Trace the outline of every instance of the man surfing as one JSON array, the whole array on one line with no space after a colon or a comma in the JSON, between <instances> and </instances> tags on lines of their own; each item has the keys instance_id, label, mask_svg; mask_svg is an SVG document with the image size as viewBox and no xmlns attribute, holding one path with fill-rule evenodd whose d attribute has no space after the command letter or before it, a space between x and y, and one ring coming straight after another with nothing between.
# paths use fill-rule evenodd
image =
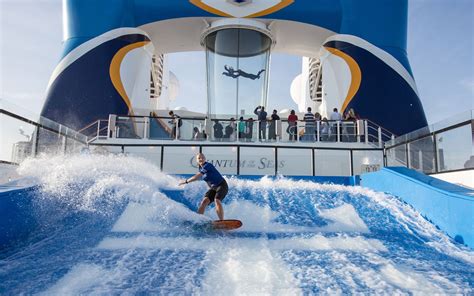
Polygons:
<instances>
[{"instance_id":1,"label":"man surfing","mask_svg":"<svg viewBox=\"0 0 474 296\"><path fill-rule=\"evenodd\" d=\"M228 187L227 183L223 177L211 163L207 162L205 157L203 153L198 153L196 156L199 172L190 178L180 182L179 185L187 184L200 179L206 181L210 189L206 193L198 209L198 214L203 214L207 206L213 202L215 202L217 216L219 217L219 220L224 220L224 212L221 201L224 199L228 192Z\"/></svg>"}]
</instances>

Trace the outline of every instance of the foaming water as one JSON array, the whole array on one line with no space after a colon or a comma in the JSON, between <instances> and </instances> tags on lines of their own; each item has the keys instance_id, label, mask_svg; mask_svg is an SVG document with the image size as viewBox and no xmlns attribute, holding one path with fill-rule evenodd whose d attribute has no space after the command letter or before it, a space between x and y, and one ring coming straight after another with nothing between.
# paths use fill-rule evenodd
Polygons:
<instances>
[{"instance_id":1,"label":"foaming water","mask_svg":"<svg viewBox=\"0 0 474 296\"><path fill-rule=\"evenodd\" d=\"M224 201L225 217L242 220L244 227L232 232L206 232L191 226L216 218L214 208L209 208L203 216L194 212L207 187L203 182L195 182L183 188L177 186L178 179L161 173L158 168L137 157L79 155L67 157L48 157L26 160L18 170L25 178L34 179L38 185L33 197L39 223L37 231L21 245L0 255L0 292L16 293L77 294L160 293L215 295L265 294L296 295L300 294L385 293L393 294L472 293L474 285L474 255L472 251L455 243L410 207L395 197L362 188L264 177L258 180L228 179L230 190ZM192 209L174 200L185 200Z\"/></svg>"}]
</instances>

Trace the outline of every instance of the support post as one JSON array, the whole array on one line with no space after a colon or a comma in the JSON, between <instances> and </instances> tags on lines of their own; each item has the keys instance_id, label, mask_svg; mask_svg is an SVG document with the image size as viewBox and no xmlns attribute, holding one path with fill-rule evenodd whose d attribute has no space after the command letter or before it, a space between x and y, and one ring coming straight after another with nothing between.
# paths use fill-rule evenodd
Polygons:
<instances>
[{"instance_id":1,"label":"support post","mask_svg":"<svg viewBox=\"0 0 474 296\"><path fill-rule=\"evenodd\" d=\"M380 125L378 128L378 144L379 148L382 148L383 144L382 139L382 131Z\"/></svg>"}]
</instances>

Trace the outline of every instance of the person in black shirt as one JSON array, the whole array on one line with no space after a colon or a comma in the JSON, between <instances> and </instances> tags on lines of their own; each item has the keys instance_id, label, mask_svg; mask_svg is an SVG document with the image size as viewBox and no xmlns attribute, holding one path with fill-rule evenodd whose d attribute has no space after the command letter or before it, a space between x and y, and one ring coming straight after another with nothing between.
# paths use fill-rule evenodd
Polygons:
<instances>
[{"instance_id":1,"label":"person in black shirt","mask_svg":"<svg viewBox=\"0 0 474 296\"><path fill-rule=\"evenodd\" d=\"M216 120L214 126L213 125L214 133L214 137L217 141L221 141L221 140L223 137L223 127L221 123L220 124L218 120Z\"/></svg>"},{"instance_id":2,"label":"person in black shirt","mask_svg":"<svg viewBox=\"0 0 474 296\"><path fill-rule=\"evenodd\" d=\"M277 121L281 119L280 118L277 113L277 110L273 110L273 112L271 116L271 120L269 126L269 140L276 140L276 129Z\"/></svg>"},{"instance_id":3,"label":"person in black shirt","mask_svg":"<svg viewBox=\"0 0 474 296\"><path fill-rule=\"evenodd\" d=\"M259 129L259 138L260 140L264 139L265 141L266 137L266 126L267 122L266 121L267 117L267 113L264 108L263 106L259 106L255 108L254 113L255 114L258 116L258 120L260 124Z\"/></svg>"}]
</instances>

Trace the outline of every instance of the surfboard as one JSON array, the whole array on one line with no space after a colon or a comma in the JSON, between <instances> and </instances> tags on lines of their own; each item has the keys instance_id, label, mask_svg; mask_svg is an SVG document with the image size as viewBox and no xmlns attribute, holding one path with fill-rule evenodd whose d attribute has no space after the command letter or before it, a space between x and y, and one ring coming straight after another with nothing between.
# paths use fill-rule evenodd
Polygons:
<instances>
[{"instance_id":1,"label":"surfboard","mask_svg":"<svg viewBox=\"0 0 474 296\"><path fill-rule=\"evenodd\" d=\"M230 219L228 220L215 220L211 222L211 225L213 229L218 230L229 230L236 229L242 226L242 222L240 220Z\"/></svg>"}]
</instances>

